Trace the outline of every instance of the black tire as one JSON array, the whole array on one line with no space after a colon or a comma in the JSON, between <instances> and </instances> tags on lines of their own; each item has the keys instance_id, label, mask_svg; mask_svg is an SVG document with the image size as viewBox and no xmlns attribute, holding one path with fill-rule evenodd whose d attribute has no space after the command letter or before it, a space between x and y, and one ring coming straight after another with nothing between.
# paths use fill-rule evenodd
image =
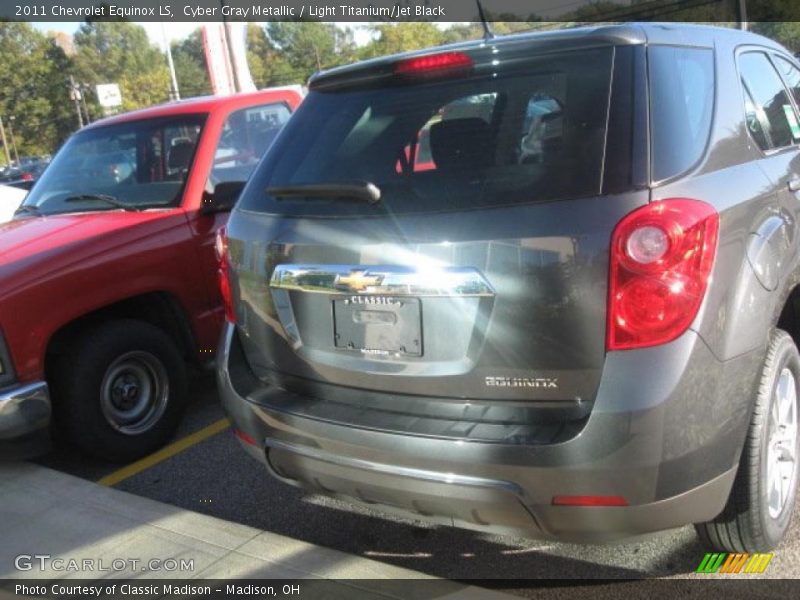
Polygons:
<instances>
[{"instance_id":1,"label":"black tire","mask_svg":"<svg viewBox=\"0 0 800 600\"><path fill-rule=\"evenodd\" d=\"M791 382L784 378L786 389L793 383L794 390L795 432L797 428L797 408L800 377L800 355L791 337L783 330L774 330L771 334L749 430L742 453L738 470L727 504L721 514L711 522L695 525L701 541L711 549L726 552L766 552L772 550L780 543L789 527L795 502L798 479L797 462L800 436L795 435L793 473L787 480L787 498L780 509L780 501L774 503L771 515L768 494L768 467L770 455L770 439L774 426L770 426L771 412L776 405L779 386L785 368L794 376Z\"/></svg>"},{"instance_id":2,"label":"black tire","mask_svg":"<svg viewBox=\"0 0 800 600\"><path fill-rule=\"evenodd\" d=\"M72 353L60 356L54 374L54 402L55 426L66 439L88 454L116 462L127 462L147 455L166 443L174 433L185 406L187 382L186 366L172 340L161 330L145 322L123 319L100 324L88 330L74 340Z\"/></svg>"}]
</instances>

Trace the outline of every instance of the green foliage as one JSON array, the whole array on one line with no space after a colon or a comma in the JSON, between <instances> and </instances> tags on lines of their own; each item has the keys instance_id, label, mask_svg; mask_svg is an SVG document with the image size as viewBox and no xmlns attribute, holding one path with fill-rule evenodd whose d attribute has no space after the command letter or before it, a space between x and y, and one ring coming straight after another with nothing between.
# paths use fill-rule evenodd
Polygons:
<instances>
[{"instance_id":1,"label":"green foliage","mask_svg":"<svg viewBox=\"0 0 800 600\"><path fill-rule=\"evenodd\" d=\"M368 26L375 39L360 50L359 54L360 58L369 58L430 47L444 43L445 39L444 33L431 22L402 22L400 23L381 23Z\"/></svg>"},{"instance_id":2,"label":"green foliage","mask_svg":"<svg viewBox=\"0 0 800 600\"><path fill-rule=\"evenodd\" d=\"M492 31L496 35L508 35L516 33L538 30L556 28L560 28L570 25L565 23L544 23L536 21L494 21L490 23ZM479 39L484 36L484 31L481 23L457 23L443 31L444 43L458 42Z\"/></svg>"},{"instance_id":3,"label":"green foliage","mask_svg":"<svg viewBox=\"0 0 800 600\"><path fill-rule=\"evenodd\" d=\"M793 52L800 52L800 22L757 22L751 24L751 29L755 32L775 40L784 45Z\"/></svg>"},{"instance_id":4,"label":"green foliage","mask_svg":"<svg viewBox=\"0 0 800 600\"><path fill-rule=\"evenodd\" d=\"M123 110L130 110L166 101L169 97L169 72L164 54L149 42L145 30L140 26L127 22L102 22L83 23L73 38L76 52L73 60L76 77L80 82L92 85L115 82L119 84L122 94ZM95 107L93 114L100 114L99 105Z\"/></svg>"},{"instance_id":5,"label":"green foliage","mask_svg":"<svg viewBox=\"0 0 800 600\"><path fill-rule=\"evenodd\" d=\"M400 22L398 23L381 23L367 26L373 36L373 40L357 51L358 58L365 59L403 52L419 50L443 44L479 39L485 35L481 23L456 23L445 29L441 29L429 22ZM526 22L497 21L490 24L495 35L505 35L530 30L537 27L538 23Z\"/></svg>"},{"instance_id":6,"label":"green foliage","mask_svg":"<svg viewBox=\"0 0 800 600\"><path fill-rule=\"evenodd\" d=\"M64 72L68 61L63 51L44 35L33 29L29 23L7 22L0 25L0 114L4 121L8 144L12 147L12 133L20 156L50 152L68 135L74 125L74 120L70 116ZM0 149L0 163L5 163L5 154Z\"/></svg>"},{"instance_id":7,"label":"green foliage","mask_svg":"<svg viewBox=\"0 0 800 600\"><path fill-rule=\"evenodd\" d=\"M791 20L797 17L797 0L747 0L746 6L747 16L748 20L754 22L764 22L761 24L768 24L777 25L781 24L790 25L794 25Z\"/></svg>"},{"instance_id":8,"label":"green foliage","mask_svg":"<svg viewBox=\"0 0 800 600\"><path fill-rule=\"evenodd\" d=\"M291 22L271 22L266 25L266 45L274 52L264 54L268 59L280 54L280 61L265 60L265 69L261 76L268 85L278 85L288 83L305 83L314 72L352 61L355 57L355 44L351 32L338 27L333 23L314 21L303 22L293 21Z\"/></svg>"},{"instance_id":9,"label":"green foliage","mask_svg":"<svg viewBox=\"0 0 800 600\"><path fill-rule=\"evenodd\" d=\"M248 62L252 77L257 87L260 88L304 82L304 79L295 79L295 70L286 58L285 54L277 49L269 39L265 29L253 23L249 23L247 31L247 50Z\"/></svg>"},{"instance_id":10,"label":"green foliage","mask_svg":"<svg viewBox=\"0 0 800 600\"><path fill-rule=\"evenodd\" d=\"M198 28L182 41L172 43L171 48L178 86L182 98L197 96L208 95L212 93L211 86L205 62L201 30Z\"/></svg>"}]
</instances>

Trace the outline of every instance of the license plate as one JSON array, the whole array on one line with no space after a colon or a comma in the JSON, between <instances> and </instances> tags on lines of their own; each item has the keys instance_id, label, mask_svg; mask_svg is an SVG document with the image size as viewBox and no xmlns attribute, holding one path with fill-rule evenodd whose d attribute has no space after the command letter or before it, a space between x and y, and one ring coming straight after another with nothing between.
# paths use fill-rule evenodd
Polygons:
<instances>
[{"instance_id":1,"label":"license plate","mask_svg":"<svg viewBox=\"0 0 800 600\"><path fill-rule=\"evenodd\" d=\"M358 351L364 354L422 356L422 337L420 301L416 298L380 296L354 296L346 298L333 300L334 342L336 348Z\"/></svg>"}]
</instances>

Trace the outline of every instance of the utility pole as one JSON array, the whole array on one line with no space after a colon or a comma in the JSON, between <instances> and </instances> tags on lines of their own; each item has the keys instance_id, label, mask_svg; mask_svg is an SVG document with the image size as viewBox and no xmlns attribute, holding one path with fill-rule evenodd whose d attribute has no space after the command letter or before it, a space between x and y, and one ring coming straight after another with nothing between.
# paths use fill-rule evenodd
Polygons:
<instances>
[{"instance_id":1,"label":"utility pole","mask_svg":"<svg viewBox=\"0 0 800 600\"><path fill-rule=\"evenodd\" d=\"M73 76L71 74L69 77L70 94L70 98L74 101L77 115L78 119L79 128L82 128L84 126L83 119L81 111L80 98L80 91L77 86Z\"/></svg>"},{"instance_id":2,"label":"utility pole","mask_svg":"<svg viewBox=\"0 0 800 600\"><path fill-rule=\"evenodd\" d=\"M14 154L15 160L19 165L19 159L15 137L13 131L13 124L15 121L16 117L13 115L9 117L9 132L12 144Z\"/></svg>"},{"instance_id":3,"label":"utility pole","mask_svg":"<svg viewBox=\"0 0 800 600\"><path fill-rule=\"evenodd\" d=\"M85 84L81 86L82 88L80 93L80 97L85 117L85 123L88 124L92 121L91 120L86 101L86 93L90 87Z\"/></svg>"},{"instance_id":4,"label":"utility pole","mask_svg":"<svg viewBox=\"0 0 800 600\"><path fill-rule=\"evenodd\" d=\"M739 24L739 29L746 31L748 30L748 26L746 6L746 0L738 0Z\"/></svg>"},{"instance_id":5,"label":"utility pole","mask_svg":"<svg viewBox=\"0 0 800 600\"><path fill-rule=\"evenodd\" d=\"M222 27L228 55L228 63L230 66L233 79L235 93L238 93L242 91L242 87L239 81L237 70L235 66L236 64L234 58L235 54L233 48L233 43L231 39L231 32L228 26L227 18L223 15L222 19L223 23L223 27ZM226 4L225 0L220 0L220 4L224 11Z\"/></svg>"},{"instance_id":6,"label":"utility pole","mask_svg":"<svg viewBox=\"0 0 800 600\"><path fill-rule=\"evenodd\" d=\"M180 95L175 68L171 51L171 45L167 36L164 22L162 20L161 25L162 35L165 46L169 70L171 79L170 100L175 101L180 100Z\"/></svg>"},{"instance_id":7,"label":"utility pole","mask_svg":"<svg viewBox=\"0 0 800 600\"><path fill-rule=\"evenodd\" d=\"M3 124L2 117L0 117L0 137L2 138L2 142L5 154L6 162L7 166L11 164L11 158L5 134L5 130Z\"/></svg>"}]
</instances>

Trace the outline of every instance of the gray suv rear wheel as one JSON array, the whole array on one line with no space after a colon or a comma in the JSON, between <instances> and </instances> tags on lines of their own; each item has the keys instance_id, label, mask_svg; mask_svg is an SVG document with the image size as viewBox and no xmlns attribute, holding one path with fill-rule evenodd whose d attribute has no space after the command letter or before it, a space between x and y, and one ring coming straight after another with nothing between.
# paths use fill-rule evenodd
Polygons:
<instances>
[{"instance_id":1,"label":"gray suv rear wheel","mask_svg":"<svg viewBox=\"0 0 800 600\"><path fill-rule=\"evenodd\" d=\"M771 335L749 431L741 457L739 469L725 509L714 521L696 525L697 531L704 543L717 550L732 552L764 552L772 549L780 542L789 526L795 502L798 474L798 384L800 380L800 355L791 337L783 330L774 330Z\"/></svg>"}]
</instances>

